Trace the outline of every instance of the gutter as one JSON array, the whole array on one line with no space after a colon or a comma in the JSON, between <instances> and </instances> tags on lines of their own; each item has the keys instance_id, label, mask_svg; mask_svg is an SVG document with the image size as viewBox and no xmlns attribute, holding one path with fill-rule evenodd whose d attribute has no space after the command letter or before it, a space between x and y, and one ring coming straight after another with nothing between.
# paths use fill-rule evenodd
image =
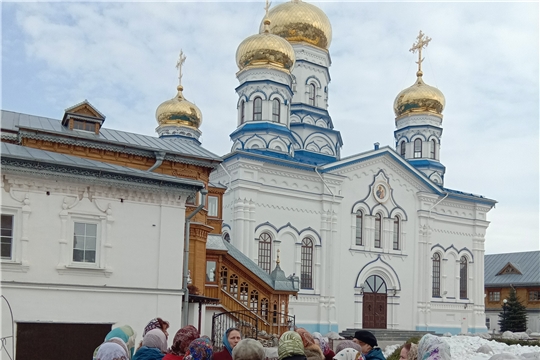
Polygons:
<instances>
[{"instance_id":1,"label":"gutter","mask_svg":"<svg viewBox=\"0 0 540 360\"><path fill-rule=\"evenodd\" d=\"M190 224L191 219L205 206L206 200L206 196L209 192L205 189L203 189L198 192L202 195L201 203L191 214L186 217L185 222L184 254L183 261L183 283L184 297L182 307L182 327L189 325L188 324L188 305L189 298L188 281L188 276L189 268L188 270L189 252Z\"/></svg>"},{"instance_id":2,"label":"gutter","mask_svg":"<svg viewBox=\"0 0 540 360\"><path fill-rule=\"evenodd\" d=\"M166 152L162 151L160 152L154 152L154 153L156 157L156 163L146 171L151 172L160 166L165 158L166 154Z\"/></svg>"}]
</instances>

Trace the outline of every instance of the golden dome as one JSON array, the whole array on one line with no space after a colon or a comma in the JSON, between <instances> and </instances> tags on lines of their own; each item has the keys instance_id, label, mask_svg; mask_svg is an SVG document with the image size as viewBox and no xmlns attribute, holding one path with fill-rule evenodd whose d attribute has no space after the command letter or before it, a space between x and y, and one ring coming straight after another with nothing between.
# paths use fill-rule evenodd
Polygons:
<instances>
[{"instance_id":1,"label":"golden dome","mask_svg":"<svg viewBox=\"0 0 540 360\"><path fill-rule=\"evenodd\" d=\"M167 125L186 126L198 129L202 122L202 114L198 107L185 99L182 93L183 89L181 85L177 87L178 92L175 97L160 104L156 110L156 118L158 123L162 126Z\"/></svg>"},{"instance_id":2,"label":"golden dome","mask_svg":"<svg viewBox=\"0 0 540 360\"><path fill-rule=\"evenodd\" d=\"M328 50L331 42L332 32L330 21L324 12L316 6L297 0L292 0L291 2L283 3L273 8L269 11L268 17L271 22L270 27L270 32L283 38L291 42L306 42L317 47ZM264 20L260 27L260 33L264 32Z\"/></svg>"},{"instance_id":3,"label":"golden dome","mask_svg":"<svg viewBox=\"0 0 540 360\"><path fill-rule=\"evenodd\" d=\"M295 61L295 55L294 50L289 42L278 36L272 34L267 31L260 34L253 35L245 39L239 46L236 53L236 59L238 67L241 70L248 66L271 65L289 72ZM266 27L269 21L266 19Z\"/></svg>"},{"instance_id":4,"label":"golden dome","mask_svg":"<svg viewBox=\"0 0 540 360\"><path fill-rule=\"evenodd\" d=\"M442 112L445 105L445 97L439 89L428 85L423 82L422 77L423 73L418 70L415 84L401 91L397 96L394 102L394 111L397 118L407 114L425 112L442 116Z\"/></svg>"}]
</instances>

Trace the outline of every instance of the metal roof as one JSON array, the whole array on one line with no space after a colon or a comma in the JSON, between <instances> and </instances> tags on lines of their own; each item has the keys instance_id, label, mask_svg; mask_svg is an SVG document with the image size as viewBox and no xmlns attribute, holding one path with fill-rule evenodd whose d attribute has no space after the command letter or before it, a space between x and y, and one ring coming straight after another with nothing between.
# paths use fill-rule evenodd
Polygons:
<instances>
[{"instance_id":1,"label":"metal roof","mask_svg":"<svg viewBox=\"0 0 540 360\"><path fill-rule=\"evenodd\" d=\"M515 286L526 285L540 285L540 251L523 252L498 254L485 255L484 262L484 281L486 287L501 286L508 286L511 284ZM509 263L517 268L522 274L510 274L496 275Z\"/></svg>"},{"instance_id":2,"label":"metal roof","mask_svg":"<svg viewBox=\"0 0 540 360\"><path fill-rule=\"evenodd\" d=\"M52 134L89 141L121 145L152 151L164 151L171 154L193 157L207 160L221 162L222 158L207 150L200 145L197 140L179 137L169 138L163 138L104 128L101 128L99 134L88 132L68 129L62 125L60 120L37 116L2 110L1 114L1 125L2 131L16 131L23 129L35 130Z\"/></svg>"},{"instance_id":3,"label":"metal roof","mask_svg":"<svg viewBox=\"0 0 540 360\"><path fill-rule=\"evenodd\" d=\"M209 233L207 240L207 249L216 250L225 250L236 260L246 267L251 272L266 283L275 290L295 292L299 290L294 288L292 281L285 281L281 278L277 279L275 282L271 275L266 272L261 268L252 260L231 244L222 239L221 235L210 235ZM280 269L281 272L284 272Z\"/></svg>"},{"instance_id":4,"label":"metal roof","mask_svg":"<svg viewBox=\"0 0 540 360\"><path fill-rule=\"evenodd\" d=\"M160 183L164 183L180 185L187 185L199 188L204 188L204 183L200 181L182 178L150 172L103 162L82 158L75 156L58 153L2 142L1 145L1 153L2 165L9 165L6 160L30 162L33 163L40 169L56 167L57 168L66 167L74 169L79 169L83 171L96 171L103 173L118 175L134 178L152 180ZM16 167L18 163L14 163ZM120 177L115 178L120 179Z\"/></svg>"}]
</instances>

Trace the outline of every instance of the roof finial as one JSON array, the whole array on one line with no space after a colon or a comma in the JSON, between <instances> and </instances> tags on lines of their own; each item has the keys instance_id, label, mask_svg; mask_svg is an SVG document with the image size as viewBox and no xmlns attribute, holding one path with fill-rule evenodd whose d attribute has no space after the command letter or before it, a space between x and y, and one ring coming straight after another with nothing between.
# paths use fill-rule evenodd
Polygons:
<instances>
[{"instance_id":1,"label":"roof finial","mask_svg":"<svg viewBox=\"0 0 540 360\"><path fill-rule=\"evenodd\" d=\"M432 39L423 34L421 30L420 30L419 34L416 39L417 39L417 42L413 44L410 50L409 51L415 54L418 50L418 62L417 60L418 67L417 76L420 77L423 75L421 67L421 63L423 62L424 58L422 58L422 49L428 46L429 43Z\"/></svg>"},{"instance_id":2,"label":"roof finial","mask_svg":"<svg viewBox=\"0 0 540 360\"><path fill-rule=\"evenodd\" d=\"M179 58L177 62L176 67L178 69L179 73L178 80L179 78L179 84L178 86L179 90L182 90L183 88L181 84L182 74L182 67L186 59L186 57L181 49L179 56Z\"/></svg>"},{"instance_id":3,"label":"roof finial","mask_svg":"<svg viewBox=\"0 0 540 360\"><path fill-rule=\"evenodd\" d=\"M276 264L278 265L280 264L280 260L279 256L280 252L280 249L277 249L277 255Z\"/></svg>"},{"instance_id":4,"label":"roof finial","mask_svg":"<svg viewBox=\"0 0 540 360\"><path fill-rule=\"evenodd\" d=\"M269 24L270 26L269 11L269 10L271 3L269 0L266 0L266 4L264 8L265 10L265 18L263 24L264 22L264 31L265 33L269 33L270 31Z\"/></svg>"}]
</instances>

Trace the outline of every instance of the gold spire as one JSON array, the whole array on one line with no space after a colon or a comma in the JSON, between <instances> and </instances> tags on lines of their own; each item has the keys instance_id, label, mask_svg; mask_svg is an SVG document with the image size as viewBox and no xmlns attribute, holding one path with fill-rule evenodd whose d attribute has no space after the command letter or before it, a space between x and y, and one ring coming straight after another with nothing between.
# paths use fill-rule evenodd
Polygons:
<instances>
[{"instance_id":1,"label":"gold spire","mask_svg":"<svg viewBox=\"0 0 540 360\"><path fill-rule=\"evenodd\" d=\"M418 62L417 60L418 67L417 76L420 77L423 75L421 68L421 65L424 59L423 57L422 59L422 49L428 46L429 43L432 39L423 34L421 30L420 30L418 35L416 39L417 39L417 42L413 44L410 50L408 50L414 54L418 51Z\"/></svg>"}]
</instances>

